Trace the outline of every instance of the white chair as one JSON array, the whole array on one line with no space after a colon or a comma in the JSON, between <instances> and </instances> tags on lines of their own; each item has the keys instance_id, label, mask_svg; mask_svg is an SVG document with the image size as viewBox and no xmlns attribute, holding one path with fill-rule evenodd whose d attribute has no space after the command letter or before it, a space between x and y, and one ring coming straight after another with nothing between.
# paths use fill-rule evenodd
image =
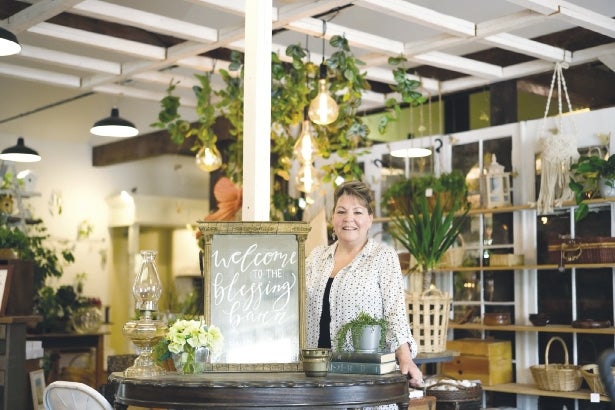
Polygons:
<instances>
[{"instance_id":1,"label":"white chair","mask_svg":"<svg viewBox=\"0 0 615 410\"><path fill-rule=\"evenodd\" d=\"M83 383L68 381L54 381L45 388L44 395L44 402L45 410L114 410L105 397L93 388Z\"/></svg>"}]
</instances>

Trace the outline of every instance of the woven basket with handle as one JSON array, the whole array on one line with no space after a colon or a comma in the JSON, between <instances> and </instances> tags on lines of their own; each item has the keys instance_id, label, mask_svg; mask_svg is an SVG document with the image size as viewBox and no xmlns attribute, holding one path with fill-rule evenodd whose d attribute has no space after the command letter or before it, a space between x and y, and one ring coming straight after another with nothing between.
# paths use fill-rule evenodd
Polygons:
<instances>
[{"instance_id":1,"label":"woven basket with handle","mask_svg":"<svg viewBox=\"0 0 615 410\"><path fill-rule=\"evenodd\" d=\"M579 366L569 364L569 355L567 347L564 340L554 335L547 343L545 353L545 365L536 365L530 366L530 370L535 381L539 389L553 391L574 391L579 389L583 380ZM549 353L551 345L554 341L558 341L563 346L565 357L564 364L549 364Z\"/></svg>"},{"instance_id":2,"label":"woven basket with handle","mask_svg":"<svg viewBox=\"0 0 615 410\"><path fill-rule=\"evenodd\" d=\"M406 292L405 296L406 308L412 330L413 336L418 346L418 350L423 353L438 353L446 350L446 345L451 299L450 293L442 293L439 289L434 288L421 293L415 292Z\"/></svg>"}]
</instances>

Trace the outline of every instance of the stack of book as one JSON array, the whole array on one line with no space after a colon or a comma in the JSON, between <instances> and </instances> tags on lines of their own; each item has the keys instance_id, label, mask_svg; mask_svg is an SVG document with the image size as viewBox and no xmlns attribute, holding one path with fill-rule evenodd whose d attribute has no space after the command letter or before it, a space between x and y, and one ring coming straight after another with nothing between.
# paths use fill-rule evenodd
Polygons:
<instances>
[{"instance_id":1,"label":"stack of book","mask_svg":"<svg viewBox=\"0 0 615 410\"><path fill-rule=\"evenodd\" d=\"M370 353L342 351L333 351L331 355L329 373L357 374L374 374L378 375L392 372L398 369L394 352L378 352Z\"/></svg>"}]
</instances>

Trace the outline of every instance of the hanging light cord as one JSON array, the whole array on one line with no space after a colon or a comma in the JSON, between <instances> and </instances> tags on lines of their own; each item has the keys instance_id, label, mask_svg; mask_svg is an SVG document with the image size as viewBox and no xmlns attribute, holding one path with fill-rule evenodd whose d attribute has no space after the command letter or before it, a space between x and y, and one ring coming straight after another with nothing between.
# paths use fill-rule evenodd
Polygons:
<instances>
[{"instance_id":1,"label":"hanging light cord","mask_svg":"<svg viewBox=\"0 0 615 410\"><path fill-rule=\"evenodd\" d=\"M17 119L31 115L54 107L86 97L96 93L90 92L84 93L76 96L45 105L26 112L21 113L17 115L0 120L0 124L1 124Z\"/></svg>"}]
</instances>

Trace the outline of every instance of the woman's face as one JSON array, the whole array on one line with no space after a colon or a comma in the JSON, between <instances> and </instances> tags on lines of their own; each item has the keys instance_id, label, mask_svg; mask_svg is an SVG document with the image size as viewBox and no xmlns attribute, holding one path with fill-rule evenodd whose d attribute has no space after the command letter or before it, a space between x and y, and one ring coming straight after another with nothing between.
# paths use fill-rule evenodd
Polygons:
<instances>
[{"instance_id":1,"label":"woman's face","mask_svg":"<svg viewBox=\"0 0 615 410\"><path fill-rule=\"evenodd\" d=\"M338 200L334 210L332 221L334 231L340 241L350 243L355 242L363 244L367 239L368 232L373 222L373 215L370 215L367 208L359 198L351 195L343 194Z\"/></svg>"}]
</instances>

